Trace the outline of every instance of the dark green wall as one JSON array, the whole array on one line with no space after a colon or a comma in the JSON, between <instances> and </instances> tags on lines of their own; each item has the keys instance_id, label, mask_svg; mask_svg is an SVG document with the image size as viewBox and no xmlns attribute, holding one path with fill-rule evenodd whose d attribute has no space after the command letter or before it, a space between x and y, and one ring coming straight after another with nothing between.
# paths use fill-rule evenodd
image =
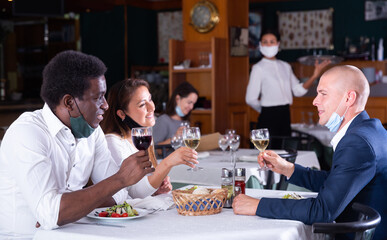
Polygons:
<instances>
[{"instance_id":1,"label":"dark green wall","mask_svg":"<svg viewBox=\"0 0 387 240\"><path fill-rule=\"evenodd\" d=\"M333 19L333 36L335 49L332 51L323 50L323 54L338 54L338 52L343 51L345 38L346 36L358 41L360 36L375 37L374 39L387 38L387 20L365 21L364 18L364 0L302 0L298 1L269 3L254 3L250 4L250 10L262 10L263 14L263 25L272 28L278 26L278 21L277 12L315 10L334 8ZM295 61L298 57L312 54L312 51L300 50L287 50L281 52L278 57L287 61Z\"/></svg>"},{"instance_id":2,"label":"dark green wall","mask_svg":"<svg viewBox=\"0 0 387 240\"><path fill-rule=\"evenodd\" d=\"M118 6L109 11L86 13L81 14L80 24L82 43L82 52L94 55L98 57L105 63L108 68L106 75L107 83L109 87L116 82L124 79L125 72L124 63L124 6ZM155 11L138 8L127 7L128 25L128 68L130 74L130 65L155 65L157 61L157 12Z\"/></svg>"}]
</instances>

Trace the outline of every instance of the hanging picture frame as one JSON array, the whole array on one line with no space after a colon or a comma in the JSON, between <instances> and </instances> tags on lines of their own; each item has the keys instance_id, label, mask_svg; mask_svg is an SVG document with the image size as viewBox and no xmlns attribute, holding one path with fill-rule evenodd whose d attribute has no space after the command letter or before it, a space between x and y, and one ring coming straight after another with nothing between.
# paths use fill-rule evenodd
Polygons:
<instances>
[{"instance_id":1,"label":"hanging picture frame","mask_svg":"<svg viewBox=\"0 0 387 240\"><path fill-rule=\"evenodd\" d=\"M385 0L371 1L367 0L366 2L365 0L365 21L369 21L383 19L387 19L387 1Z\"/></svg>"},{"instance_id":2,"label":"hanging picture frame","mask_svg":"<svg viewBox=\"0 0 387 240\"><path fill-rule=\"evenodd\" d=\"M183 40L183 32L182 15L182 11L171 11L167 12L160 12L157 14L158 28L158 63L169 63L169 39Z\"/></svg>"},{"instance_id":3,"label":"hanging picture frame","mask_svg":"<svg viewBox=\"0 0 387 240\"><path fill-rule=\"evenodd\" d=\"M281 49L314 49L318 48L333 49L333 8L329 9L306 11L284 12L278 12L278 18L279 30L281 38Z\"/></svg>"},{"instance_id":4,"label":"hanging picture frame","mask_svg":"<svg viewBox=\"0 0 387 240\"><path fill-rule=\"evenodd\" d=\"M259 45L260 37L262 30L262 23L263 15L261 10L255 10L250 12L249 13L249 28L248 26L249 32L249 43L248 41L249 57L251 59L255 59L260 57L261 55L259 49Z\"/></svg>"}]
</instances>

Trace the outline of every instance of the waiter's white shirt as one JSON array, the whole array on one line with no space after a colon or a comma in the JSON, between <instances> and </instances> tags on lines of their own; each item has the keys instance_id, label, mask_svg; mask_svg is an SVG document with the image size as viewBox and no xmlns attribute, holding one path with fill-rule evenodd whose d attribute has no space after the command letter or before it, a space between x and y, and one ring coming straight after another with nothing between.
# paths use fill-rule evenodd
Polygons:
<instances>
[{"instance_id":1,"label":"waiter's white shirt","mask_svg":"<svg viewBox=\"0 0 387 240\"><path fill-rule=\"evenodd\" d=\"M247 88L245 99L246 103L254 109L259 112L261 111L261 107L268 107L284 105L288 104L291 105L293 101L293 96L302 96L308 91L302 85L293 73L291 66L287 63L278 59L270 60L266 58L262 58L259 62L253 65L250 75L250 79Z\"/></svg>"},{"instance_id":2,"label":"waiter's white shirt","mask_svg":"<svg viewBox=\"0 0 387 240\"><path fill-rule=\"evenodd\" d=\"M43 109L22 114L8 129L3 139L0 150L0 204L1 208L0 221L0 236L9 236L6 238L32 237L36 229L35 225L38 221L43 229L52 229L58 227L57 223L61 198L63 193L82 189L87 183L90 177L95 184L117 172L119 168L112 158L107 146L104 134L99 126L89 138L75 139L69 128L62 123L45 103ZM114 200L119 204L127 198L127 189L122 189L113 196Z\"/></svg>"},{"instance_id":3,"label":"waiter's white shirt","mask_svg":"<svg viewBox=\"0 0 387 240\"><path fill-rule=\"evenodd\" d=\"M120 137L120 136L113 134L106 134L105 136L107 141L108 147L116 164L120 166L125 159L138 151L133 144L126 139ZM149 181L147 175L140 180L140 181L133 185L126 188L128 192L130 198L144 198L154 193L157 189L153 188Z\"/></svg>"}]
</instances>

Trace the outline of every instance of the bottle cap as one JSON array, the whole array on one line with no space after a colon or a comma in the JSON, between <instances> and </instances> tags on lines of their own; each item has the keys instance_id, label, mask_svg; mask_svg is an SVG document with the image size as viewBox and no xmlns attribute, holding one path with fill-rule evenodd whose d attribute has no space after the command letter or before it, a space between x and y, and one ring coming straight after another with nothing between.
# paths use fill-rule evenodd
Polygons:
<instances>
[{"instance_id":1,"label":"bottle cap","mask_svg":"<svg viewBox=\"0 0 387 240\"><path fill-rule=\"evenodd\" d=\"M224 178L229 178L233 176L232 174L232 170L230 170L226 168L222 168L222 170L221 177Z\"/></svg>"},{"instance_id":2,"label":"bottle cap","mask_svg":"<svg viewBox=\"0 0 387 240\"><path fill-rule=\"evenodd\" d=\"M246 169L244 168L236 168L235 171L235 176L238 177L238 176L243 177L241 176L245 177L246 175Z\"/></svg>"}]
</instances>

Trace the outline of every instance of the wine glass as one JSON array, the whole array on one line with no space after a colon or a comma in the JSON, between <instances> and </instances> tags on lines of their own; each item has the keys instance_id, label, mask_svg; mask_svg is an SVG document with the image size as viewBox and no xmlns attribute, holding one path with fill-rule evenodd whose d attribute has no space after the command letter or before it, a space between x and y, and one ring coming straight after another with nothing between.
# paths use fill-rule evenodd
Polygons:
<instances>
[{"instance_id":1,"label":"wine glass","mask_svg":"<svg viewBox=\"0 0 387 240\"><path fill-rule=\"evenodd\" d=\"M251 141L258 150L263 153L269 144L269 130L266 128L262 128L264 129L257 129L251 130L250 135L250 139ZM269 170L265 163L264 167L257 169L260 170Z\"/></svg>"},{"instance_id":2,"label":"wine glass","mask_svg":"<svg viewBox=\"0 0 387 240\"><path fill-rule=\"evenodd\" d=\"M180 124L181 127L190 127L190 123L187 121L182 121Z\"/></svg>"},{"instance_id":3,"label":"wine glass","mask_svg":"<svg viewBox=\"0 0 387 240\"><path fill-rule=\"evenodd\" d=\"M175 135L171 140L171 145L174 150L176 150L183 145L183 140L181 135Z\"/></svg>"},{"instance_id":4,"label":"wine glass","mask_svg":"<svg viewBox=\"0 0 387 240\"><path fill-rule=\"evenodd\" d=\"M152 127L140 127L138 128L132 128L131 133L133 143L138 150L147 150L150 145L152 141Z\"/></svg>"},{"instance_id":5,"label":"wine glass","mask_svg":"<svg viewBox=\"0 0 387 240\"><path fill-rule=\"evenodd\" d=\"M218 142L219 146L221 149L223 153L224 156L224 154L226 149L228 148L229 144L229 136L227 135L220 135Z\"/></svg>"},{"instance_id":6,"label":"wine glass","mask_svg":"<svg viewBox=\"0 0 387 240\"><path fill-rule=\"evenodd\" d=\"M232 135L234 136L229 137L229 143L231 154L231 163L234 169L236 162L235 153L238 149L240 144L240 136L235 134L236 135Z\"/></svg>"},{"instance_id":7,"label":"wine glass","mask_svg":"<svg viewBox=\"0 0 387 240\"><path fill-rule=\"evenodd\" d=\"M236 134L236 131L233 129L226 129L225 134L231 136Z\"/></svg>"},{"instance_id":8,"label":"wine glass","mask_svg":"<svg viewBox=\"0 0 387 240\"><path fill-rule=\"evenodd\" d=\"M197 148L200 142L200 129L197 127L187 127L183 129L183 139L185 146L190 148L194 150ZM196 166L193 168L186 169L192 171L202 170L204 168L202 168Z\"/></svg>"},{"instance_id":9,"label":"wine glass","mask_svg":"<svg viewBox=\"0 0 387 240\"><path fill-rule=\"evenodd\" d=\"M236 132L234 129L226 129L225 134L229 136L229 138L230 138L237 133ZM231 147L230 149L230 156L232 154Z\"/></svg>"}]
</instances>

